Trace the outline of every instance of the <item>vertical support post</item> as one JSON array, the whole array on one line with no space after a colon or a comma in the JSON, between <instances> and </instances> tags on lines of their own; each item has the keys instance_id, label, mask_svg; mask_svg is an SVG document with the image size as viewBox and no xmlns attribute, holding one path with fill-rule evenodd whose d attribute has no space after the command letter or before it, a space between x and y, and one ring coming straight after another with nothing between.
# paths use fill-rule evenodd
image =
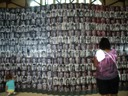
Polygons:
<instances>
[{"instance_id":1,"label":"vertical support post","mask_svg":"<svg viewBox=\"0 0 128 96\"><path fill-rule=\"evenodd\" d=\"M91 0L90 0L89 4L90 3L93 1Z\"/></svg>"},{"instance_id":2,"label":"vertical support post","mask_svg":"<svg viewBox=\"0 0 128 96\"><path fill-rule=\"evenodd\" d=\"M55 1L57 0L53 0L53 4L55 4Z\"/></svg>"},{"instance_id":3,"label":"vertical support post","mask_svg":"<svg viewBox=\"0 0 128 96\"><path fill-rule=\"evenodd\" d=\"M123 7L125 7L126 6L125 1L126 0L123 0L122 4L123 2Z\"/></svg>"},{"instance_id":4,"label":"vertical support post","mask_svg":"<svg viewBox=\"0 0 128 96\"><path fill-rule=\"evenodd\" d=\"M42 0L40 0L40 5L42 5Z\"/></svg>"},{"instance_id":5,"label":"vertical support post","mask_svg":"<svg viewBox=\"0 0 128 96\"><path fill-rule=\"evenodd\" d=\"M6 2L6 8L8 8L8 2Z\"/></svg>"},{"instance_id":6,"label":"vertical support post","mask_svg":"<svg viewBox=\"0 0 128 96\"><path fill-rule=\"evenodd\" d=\"M103 0L103 5L106 5L106 0Z\"/></svg>"},{"instance_id":7,"label":"vertical support post","mask_svg":"<svg viewBox=\"0 0 128 96\"><path fill-rule=\"evenodd\" d=\"M25 0L25 7L28 7L28 3L27 0Z\"/></svg>"}]
</instances>

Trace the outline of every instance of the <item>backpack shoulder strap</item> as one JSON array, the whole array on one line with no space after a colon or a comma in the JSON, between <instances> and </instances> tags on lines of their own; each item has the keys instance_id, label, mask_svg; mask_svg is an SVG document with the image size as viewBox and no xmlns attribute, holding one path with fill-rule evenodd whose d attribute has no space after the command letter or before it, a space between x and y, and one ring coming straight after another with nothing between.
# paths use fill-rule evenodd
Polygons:
<instances>
[{"instance_id":1,"label":"backpack shoulder strap","mask_svg":"<svg viewBox=\"0 0 128 96\"><path fill-rule=\"evenodd\" d=\"M119 77L121 77L120 74L120 72L118 70L118 66L116 62L110 54L104 51L104 53L108 55L113 61L116 65Z\"/></svg>"},{"instance_id":2,"label":"backpack shoulder strap","mask_svg":"<svg viewBox=\"0 0 128 96\"><path fill-rule=\"evenodd\" d=\"M115 64L116 62L112 56L108 53L106 51L102 51L109 56L113 61Z\"/></svg>"}]
</instances>

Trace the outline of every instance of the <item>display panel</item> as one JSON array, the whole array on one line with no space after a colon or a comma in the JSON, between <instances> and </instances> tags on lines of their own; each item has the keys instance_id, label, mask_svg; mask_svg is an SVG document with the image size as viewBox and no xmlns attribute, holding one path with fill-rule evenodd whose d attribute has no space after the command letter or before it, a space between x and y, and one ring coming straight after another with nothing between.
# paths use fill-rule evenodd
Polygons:
<instances>
[{"instance_id":1,"label":"display panel","mask_svg":"<svg viewBox=\"0 0 128 96\"><path fill-rule=\"evenodd\" d=\"M127 65L128 58L127 53L128 55L127 45L128 41L128 16L128 8L123 8L114 6L109 8L106 6L92 5L75 3L71 4L54 4L47 6L22 8L11 9L7 9L1 8L0 11L0 72L1 76L0 83L0 90L4 91L5 83L5 74L9 72L13 73L16 77L16 91L23 91L42 92L60 94L57 92L62 92L69 94L86 94L98 92L97 91L95 76L95 71L96 69L93 65L93 57L95 54L96 49L98 49L98 43L102 37L106 37L110 40L112 47L116 49L118 53L118 58L117 60L118 64L118 68L121 73L120 82L120 90L124 90L128 89L128 63Z\"/></svg>"}]
</instances>

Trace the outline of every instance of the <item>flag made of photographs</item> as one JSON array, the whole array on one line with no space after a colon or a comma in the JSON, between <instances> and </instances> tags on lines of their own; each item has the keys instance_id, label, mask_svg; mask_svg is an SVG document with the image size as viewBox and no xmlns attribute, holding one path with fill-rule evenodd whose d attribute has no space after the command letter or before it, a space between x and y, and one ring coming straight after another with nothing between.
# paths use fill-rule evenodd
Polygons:
<instances>
[{"instance_id":1,"label":"flag made of photographs","mask_svg":"<svg viewBox=\"0 0 128 96\"><path fill-rule=\"evenodd\" d=\"M18 8L14 9L14 8L9 9L1 8L0 11L0 90L4 90L6 80L5 79L5 74L11 72L15 76L16 86L16 90L23 91L23 90L27 91L54 92L84 92L84 94L89 93L93 93L97 91L95 76L95 71L96 69L93 65L93 57L98 46L99 41L103 37L108 37L112 45L111 47L116 49L118 54L118 58L117 60L118 64L118 68L121 74L120 81L120 89L123 90L128 89L128 53L128 7L108 6L91 5L79 3L69 4L59 4L47 5L38 7Z\"/></svg>"}]
</instances>

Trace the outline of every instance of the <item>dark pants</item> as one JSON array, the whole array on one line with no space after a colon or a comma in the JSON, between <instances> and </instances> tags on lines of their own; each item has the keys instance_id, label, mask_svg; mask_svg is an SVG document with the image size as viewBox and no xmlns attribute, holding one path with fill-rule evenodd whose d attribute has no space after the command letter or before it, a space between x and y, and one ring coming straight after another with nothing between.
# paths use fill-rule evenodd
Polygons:
<instances>
[{"instance_id":1,"label":"dark pants","mask_svg":"<svg viewBox=\"0 0 128 96\"><path fill-rule=\"evenodd\" d=\"M108 80L95 79L97 80L97 86L100 94L104 95L105 94L117 94L118 93L119 85L119 76L116 77L112 79Z\"/></svg>"}]
</instances>

